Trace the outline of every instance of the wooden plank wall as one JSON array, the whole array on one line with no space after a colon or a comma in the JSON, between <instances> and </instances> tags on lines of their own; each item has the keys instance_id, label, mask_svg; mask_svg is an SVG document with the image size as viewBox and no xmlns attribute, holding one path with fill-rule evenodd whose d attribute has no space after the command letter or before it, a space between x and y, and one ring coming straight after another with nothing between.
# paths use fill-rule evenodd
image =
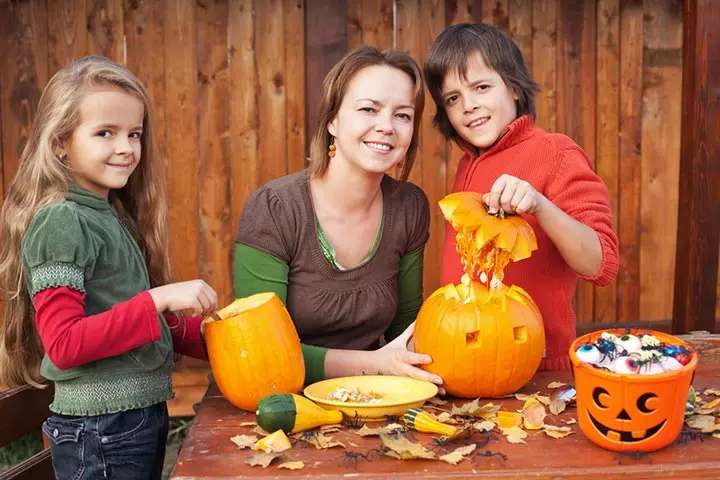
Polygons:
<instances>
[{"instance_id":1,"label":"wooden plank wall","mask_svg":"<svg viewBox=\"0 0 720 480\"><path fill-rule=\"evenodd\" d=\"M420 62L433 39L449 23L485 21L507 29L519 44L536 79L544 87L537 100L537 123L548 130L567 133L584 148L608 186L616 217L615 228L621 240L621 270L616 282L604 289L581 283L575 301L580 326L640 321L669 322L672 311L678 193L682 43L682 0L188 0L0 0L0 152L2 163L1 194L11 182L44 85L61 66L86 54L101 54L127 65L149 88L154 108L159 146L167 164L170 210L170 253L176 279L204 278L218 290L222 303L232 300L231 258L232 241L246 196L260 184L303 168L307 139L312 133L322 77L349 48L364 44L405 49ZM450 190L459 156L458 149L442 140L431 125L434 106L428 94L419 157L410 179L424 188L433 205ZM425 286L427 294L439 286L440 250L444 227L439 208L434 209L426 257Z\"/></svg>"}]
</instances>

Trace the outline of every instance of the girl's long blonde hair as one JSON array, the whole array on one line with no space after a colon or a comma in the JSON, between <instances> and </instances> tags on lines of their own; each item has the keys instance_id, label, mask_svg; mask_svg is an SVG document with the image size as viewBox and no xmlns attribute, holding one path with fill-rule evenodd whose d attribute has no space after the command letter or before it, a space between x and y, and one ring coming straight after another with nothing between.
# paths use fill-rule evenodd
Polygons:
<instances>
[{"instance_id":1,"label":"girl's long blonde hair","mask_svg":"<svg viewBox=\"0 0 720 480\"><path fill-rule=\"evenodd\" d=\"M125 68L103 57L89 56L77 61L57 72L48 83L40 99L31 134L21 156L18 170L7 192L0 216L0 290L3 295L5 309L4 320L0 329L0 384L11 386L30 384L37 386L40 379L40 365L44 352L35 324L33 304L27 286L25 272L22 265L21 242L32 220L40 208L63 199L73 174L58 156L80 121L79 105L86 91L94 87L111 86L134 96L144 103L144 114L140 162L124 188L110 191L109 199L133 233L144 255L152 287L169 283L170 271L167 253L167 207L165 193L165 167L156 150L150 101L146 90L136 77Z\"/></svg>"}]
</instances>

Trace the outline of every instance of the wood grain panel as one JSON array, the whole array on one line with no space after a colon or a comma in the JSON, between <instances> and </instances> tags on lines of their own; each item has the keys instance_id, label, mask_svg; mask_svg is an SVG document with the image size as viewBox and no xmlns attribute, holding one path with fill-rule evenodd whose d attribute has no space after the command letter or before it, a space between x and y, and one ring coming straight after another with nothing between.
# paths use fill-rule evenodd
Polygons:
<instances>
[{"instance_id":1,"label":"wood grain panel","mask_svg":"<svg viewBox=\"0 0 720 480\"><path fill-rule=\"evenodd\" d=\"M199 179L198 125L197 40L195 2L191 0L165 0L165 82L166 88L165 103L167 123L167 136L169 224L169 246L174 280L188 280L200 277Z\"/></svg>"},{"instance_id":2,"label":"wood grain panel","mask_svg":"<svg viewBox=\"0 0 720 480\"><path fill-rule=\"evenodd\" d=\"M640 297L640 316L650 320L670 318L672 314L675 249L676 241L680 136L681 105L678 99L678 87L681 83L682 41L682 2L678 0L664 0L660 2L644 0L643 106L642 111L641 198Z\"/></svg>"},{"instance_id":3,"label":"wood grain panel","mask_svg":"<svg viewBox=\"0 0 720 480\"><path fill-rule=\"evenodd\" d=\"M618 218L618 202L619 180L618 176L619 134L619 93L620 71L620 38L619 0L597 0L597 112L596 126L597 130L596 141L596 171L608 187L611 207L614 214L613 229L617 234ZM599 323L614 323L617 319L617 291L616 284L614 280L609 286L594 288L594 312L592 321Z\"/></svg>"},{"instance_id":4,"label":"wood grain panel","mask_svg":"<svg viewBox=\"0 0 720 480\"><path fill-rule=\"evenodd\" d=\"M199 86L198 90L199 106L200 202L201 238L201 276L217 292L219 305L226 305L233 299L230 263L233 233L230 218L230 114L228 101L230 85L227 38L229 6L226 0L217 0L197 8Z\"/></svg>"},{"instance_id":5,"label":"wood grain panel","mask_svg":"<svg viewBox=\"0 0 720 480\"><path fill-rule=\"evenodd\" d=\"M619 270L617 280L617 302L618 322L632 322L640 318L640 225L641 175L642 119L643 45L643 11L642 0L621 1L620 8L620 78L619 99L620 122L619 205L616 214L620 247L619 254Z\"/></svg>"},{"instance_id":6,"label":"wood grain panel","mask_svg":"<svg viewBox=\"0 0 720 480\"><path fill-rule=\"evenodd\" d=\"M104 56L118 63L125 64L126 60L124 45L124 13L123 0L86 0L87 30L87 37L88 53Z\"/></svg>"},{"instance_id":7,"label":"wood grain panel","mask_svg":"<svg viewBox=\"0 0 720 480\"><path fill-rule=\"evenodd\" d=\"M257 65L255 58L255 37L254 0L242 0L230 3L229 22L230 62L230 79L231 87L229 91L231 140L231 186L232 231L237 232L239 225L239 219L246 199L251 192L259 186L258 157L258 113L257 94L258 88Z\"/></svg>"}]
</instances>

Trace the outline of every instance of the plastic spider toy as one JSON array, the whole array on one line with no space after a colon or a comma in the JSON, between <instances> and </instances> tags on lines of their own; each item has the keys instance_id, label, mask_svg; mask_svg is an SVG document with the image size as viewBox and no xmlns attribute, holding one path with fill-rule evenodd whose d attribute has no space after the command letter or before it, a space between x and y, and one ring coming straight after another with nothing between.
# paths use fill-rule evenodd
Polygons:
<instances>
[{"instance_id":1,"label":"plastic spider toy","mask_svg":"<svg viewBox=\"0 0 720 480\"><path fill-rule=\"evenodd\" d=\"M343 451L336 460L341 465L346 468L352 467L357 471L359 459L361 459L369 462L382 457L383 455L382 451L377 449L371 449L365 454L359 452L347 451Z\"/></svg>"},{"instance_id":2,"label":"plastic spider toy","mask_svg":"<svg viewBox=\"0 0 720 480\"><path fill-rule=\"evenodd\" d=\"M348 419L344 421L345 425L349 428L357 429L362 427L363 423L359 416L357 412L356 412L354 417L352 419Z\"/></svg>"},{"instance_id":3,"label":"plastic spider toy","mask_svg":"<svg viewBox=\"0 0 720 480\"><path fill-rule=\"evenodd\" d=\"M477 451L472 457L472 461L474 464L480 461L484 458L494 457L498 457L505 461L507 460L507 456L503 453L499 452L493 452L490 450L483 451Z\"/></svg>"},{"instance_id":4,"label":"plastic spider toy","mask_svg":"<svg viewBox=\"0 0 720 480\"><path fill-rule=\"evenodd\" d=\"M686 444L690 441L700 440L700 442L704 442L705 438L708 434L703 433L697 430L693 430L689 428L685 427L681 431L678 437L677 442L679 444Z\"/></svg>"},{"instance_id":5,"label":"plastic spider toy","mask_svg":"<svg viewBox=\"0 0 720 480\"><path fill-rule=\"evenodd\" d=\"M648 464L652 464L652 459L649 453L642 451L634 451L630 452L622 452L615 454L614 459L618 461L618 465L623 465L623 458L629 458L636 462L641 459L646 458Z\"/></svg>"},{"instance_id":6,"label":"plastic spider toy","mask_svg":"<svg viewBox=\"0 0 720 480\"><path fill-rule=\"evenodd\" d=\"M314 430L301 431L298 436L297 435L298 440L303 440L303 447L306 448L311 445L313 441L318 441L318 432Z\"/></svg>"}]
</instances>

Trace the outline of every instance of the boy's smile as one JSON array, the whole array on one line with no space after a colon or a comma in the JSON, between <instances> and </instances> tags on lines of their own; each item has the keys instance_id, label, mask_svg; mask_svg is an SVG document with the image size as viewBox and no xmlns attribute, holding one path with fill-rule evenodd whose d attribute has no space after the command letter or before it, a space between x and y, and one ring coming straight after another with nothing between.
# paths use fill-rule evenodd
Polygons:
<instances>
[{"instance_id":1,"label":"boy's smile","mask_svg":"<svg viewBox=\"0 0 720 480\"><path fill-rule=\"evenodd\" d=\"M459 136L474 146L482 150L486 149L495 143L506 127L516 119L517 113L516 101L517 97L505 83L498 73L487 66L481 54L478 52L468 57L466 75L456 69L449 71L443 82L442 96L449 121Z\"/></svg>"}]
</instances>

